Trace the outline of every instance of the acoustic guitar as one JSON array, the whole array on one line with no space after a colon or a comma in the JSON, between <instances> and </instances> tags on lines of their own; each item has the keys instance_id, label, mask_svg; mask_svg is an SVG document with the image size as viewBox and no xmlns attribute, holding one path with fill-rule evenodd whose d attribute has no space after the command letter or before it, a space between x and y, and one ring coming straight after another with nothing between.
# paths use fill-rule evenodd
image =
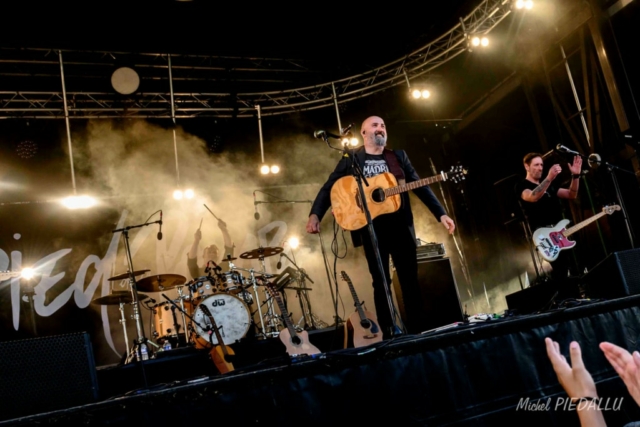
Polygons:
<instances>
[{"instance_id":1,"label":"acoustic guitar","mask_svg":"<svg viewBox=\"0 0 640 427\"><path fill-rule=\"evenodd\" d=\"M442 172L438 175L399 185L394 175L389 172L385 172L367 179L369 186L363 186L366 201L372 220L380 215L395 212L400 208L401 200L400 193L426 186L435 182L446 181L460 182L464 179L464 175L468 172L461 166L452 166L448 173ZM360 198L357 182L353 176L346 176L337 180L332 187L330 195L332 211L336 221L343 229L351 231L357 230L367 225L367 221Z\"/></svg>"},{"instance_id":2,"label":"acoustic guitar","mask_svg":"<svg viewBox=\"0 0 640 427\"><path fill-rule=\"evenodd\" d=\"M201 309L205 315L209 318L213 332L215 334L218 344L211 349L210 353L215 365L222 374L233 371L234 367L230 360L236 355L231 348L227 348L223 340L218 327L217 326L213 316L206 304L201 304ZM213 333L209 330L209 334Z\"/></svg>"},{"instance_id":3,"label":"acoustic guitar","mask_svg":"<svg viewBox=\"0 0 640 427\"><path fill-rule=\"evenodd\" d=\"M341 271L341 277L348 285L353 298L356 311L350 315L347 321L347 326L348 330L352 330L352 341L355 348L365 346L382 341L383 335L378 323L376 316L372 313L363 309L364 303L360 302L353 285L349 277L345 271Z\"/></svg>"},{"instance_id":4,"label":"acoustic guitar","mask_svg":"<svg viewBox=\"0 0 640 427\"><path fill-rule=\"evenodd\" d=\"M289 316L288 316L286 307L279 293L271 283L264 284L265 285L270 295L277 303L284 321L286 328L279 332L279 337L283 344L285 345L286 351L290 356L298 356L304 354L310 355L322 353L319 349L309 342L308 333L307 331L296 332L295 328Z\"/></svg>"},{"instance_id":5,"label":"acoustic guitar","mask_svg":"<svg viewBox=\"0 0 640 427\"><path fill-rule=\"evenodd\" d=\"M569 236L578 231L585 226L595 221L606 214L611 214L622 209L619 205L603 206L603 211L567 229L564 228L571 222L567 219L561 220L554 228L538 228L533 234L533 241L540 255L548 262L553 262L558 258L560 251L572 248L576 245L576 242L568 239Z\"/></svg>"}]
</instances>

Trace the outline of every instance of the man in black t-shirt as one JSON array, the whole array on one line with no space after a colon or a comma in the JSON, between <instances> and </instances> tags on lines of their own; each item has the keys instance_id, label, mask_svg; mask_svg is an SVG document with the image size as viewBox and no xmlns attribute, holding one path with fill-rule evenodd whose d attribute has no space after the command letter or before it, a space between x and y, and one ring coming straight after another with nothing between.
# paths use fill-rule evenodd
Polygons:
<instances>
[{"instance_id":1,"label":"man in black t-shirt","mask_svg":"<svg viewBox=\"0 0 640 427\"><path fill-rule=\"evenodd\" d=\"M417 275L416 238L408 192L402 192L400 208L395 212L380 215L373 219L373 224L387 284L391 286L389 263L390 255L397 273L407 316L406 327L409 333L417 333L422 332L419 327L427 313L423 313ZM392 172L397 179L405 179L407 183L416 181L420 179L404 150L390 150L385 148L387 140L387 130L384 122L379 116L368 117L362 124L361 131L365 146L355 151L355 157L367 178L386 172ZM391 335L392 320L382 279L367 226L351 233L355 246L363 246L373 283L375 308L379 324L386 338ZM308 233L320 233L320 221L331 204L330 193L334 183L340 178L351 174L351 158L343 157L317 195L312 207L306 228ZM455 225L429 187L425 186L412 190L451 234L455 230Z\"/></svg>"},{"instance_id":2,"label":"man in black t-shirt","mask_svg":"<svg viewBox=\"0 0 640 427\"><path fill-rule=\"evenodd\" d=\"M562 211L559 199L575 199L578 194L579 184L582 162L581 156L575 156L572 163L568 165L572 178L569 188L558 188L553 185L553 181L563 171L559 164L552 165L546 177L542 180L544 163L540 153L528 153L522 160L527 173L525 179L516 185L515 190L532 232L542 227L554 227L562 218ZM569 267L569 263L567 251L561 251L558 257L553 263L552 277L560 279L567 277Z\"/></svg>"}]
</instances>

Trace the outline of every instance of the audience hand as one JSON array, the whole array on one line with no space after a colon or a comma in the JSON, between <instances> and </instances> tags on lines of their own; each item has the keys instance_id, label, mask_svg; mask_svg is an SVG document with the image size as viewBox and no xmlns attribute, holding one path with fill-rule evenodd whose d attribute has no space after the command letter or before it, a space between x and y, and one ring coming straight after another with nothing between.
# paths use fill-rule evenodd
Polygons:
<instances>
[{"instance_id":1,"label":"audience hand","mask_svg":"<svg viewBox=\"0 0 640 427\"><path fill-rule=\"evenodd\" d=\"M557 375L559 381L569 397L575 399L586 397L598 398L595 384L592 377L585 367L582 358L580 346L577 342L573 341L570 345L570 351L571 367L560 351L559 344L549 338L545 338L547 354Z\"/></svg>"},{"instance_id":2,"label":"audience hand","mask_svg":"<svg viewBox=\"0 0 640 427\"><path fill-rule=\"evenodd\" d=\"M622 379L635 402L640 405L640 354L635 350L632 355L625 349L608 342L601 342L600 347L609 362Z\"/></svg>"}]
</instances>

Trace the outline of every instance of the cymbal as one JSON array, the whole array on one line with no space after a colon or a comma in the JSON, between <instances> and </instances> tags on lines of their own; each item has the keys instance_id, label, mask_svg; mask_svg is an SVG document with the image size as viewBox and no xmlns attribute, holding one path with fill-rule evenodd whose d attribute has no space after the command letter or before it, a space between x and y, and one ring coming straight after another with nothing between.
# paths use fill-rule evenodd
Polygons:
<instances>
[{"instance_id":1,"label":"cymbal","mask_svg":"<svg viewBox=\"0 0 640 427\"><path fill-rule=\"evenodd\" d=\"M283 247L262 247L240 254L239 257L243 259L255 259L267 257L279 254L283 251Z\"/></svg>"},{"instance_id":2,"label":"cymbal","mask_svg":"<svg viewBox=\"0 0 640 427\"><path fill-rule=\"evenodd\" d=\"M115 281L129 278L130 273L128 271L127 273L123 273L112 277L107 280L109 281ZM138 276L150 271L151 270L146 269L144 270L138 270L133 272L133 276Z\"/></svg>"},{"instance_id":3,"label":"cymbal","mask_svg":"<svg viewBox=\"0 0 640 427\"><path fill-rule=\"evenodd\" d=\"M97 298L90 302L94 304L103 305L118 305L121 303L125 304L132 303L133 299L130 292L126 291L120 292L115 292L109 295ZM138 300L143 301L149 298L149 296L145 294L138 294Z\"/></svg>"},{"instance_id":4,"label":"cymbal","mask_svg":"<svg viewBox=\"0 0 640 427\"><path fill-rule=\"evenodd\" d=\"M143 278L137 281L138 289L147 292L160 292L186 283L186 278L183 276L175 274L161 274Z\"/></svg>"},{"instance_id":5,"label":"cymbal","mask_svg":"<svg viewBox=\"0 0 640 427\"><path fill-rule=\"evenodd\" d=\"M228 258L222 259L221 262L228 262L233 261L238 259L235 257L230 257Z\"/></svg>"}]
</instances>

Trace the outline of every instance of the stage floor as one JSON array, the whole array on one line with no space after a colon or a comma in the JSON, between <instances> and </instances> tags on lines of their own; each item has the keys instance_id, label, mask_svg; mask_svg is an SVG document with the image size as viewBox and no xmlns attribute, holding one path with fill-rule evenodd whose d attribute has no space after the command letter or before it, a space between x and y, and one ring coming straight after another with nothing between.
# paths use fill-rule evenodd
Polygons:
<instances>
[{"instance_id":1,"label":"stage floor","mask_svg":"<svg viewBox=\"0 0 640 427\"><path fill-rule=\"evenodd\" d=\"M609 425L620 425L640 418L640 412L621 381L598 349L598 343L606 340L635 351L640 346L640 296L601 302L584 302L578 306L532 315L510 317L458 325L417 335L405 335L362 348L344 348L343 328L310 331L310 341L322 351L320 355L291 358L278 338L240 343L234 346L236 369L221 376L206 352L187 348L171 350L154 360L120 366L99 367L96 371L98 394L93 402L7 419L8 410L1 425L113 425L120 422L141 422L147 425L180 425L201 420L227 420L238 425L294 422L309 425L390 420L399 425L494 425L498 422L544 422L553 425L579 425L576 413L557 405L566 397L546 356L543 337L550 336L566 350L571 339L581 342L585 363L598 385L600 397L610 399L609 409L604 413ZM526 403L551 403L547 409L533 410ZM615 398L620 406L611 408Z\"/></svg>"}]
</instances>

